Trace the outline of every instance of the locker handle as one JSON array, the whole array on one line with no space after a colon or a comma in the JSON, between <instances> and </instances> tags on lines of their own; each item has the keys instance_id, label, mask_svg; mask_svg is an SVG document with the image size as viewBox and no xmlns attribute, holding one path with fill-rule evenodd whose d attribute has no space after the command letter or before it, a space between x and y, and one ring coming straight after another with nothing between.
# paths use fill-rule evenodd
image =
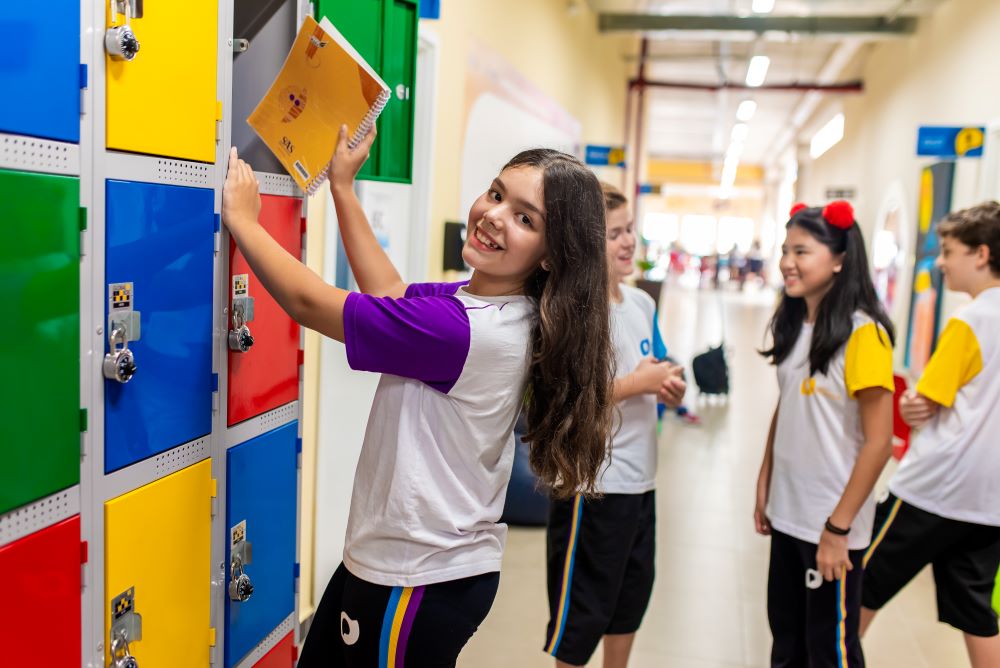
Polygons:
<instances>
[{"instance_id":1,"label":"locker handle","mask_svg":"<svg viewBox=\"0 0 1000 668\"><path fill-rule=\"evenodd\" d=\"M137 370L137 366L132 352L128 347L128 335L125 327L117 322L109 337L111 351L106 354L103 364L103 371L105 378L124 384L129 382ZM123 345L119 350L118 344Z\"/></svg>"},{"instance_id":2,"label":"locker handle","mask_svg":"<svg viewBox=\"0 0 1000 668\"><path fill-rule=\"evenodd\" d=\"M254 591L254 587L249 577L244 571L243 559L238 555L234 553L231 563L231 578L229 586L229 595L231 600L237 602L245 602L250 599Z\"/></svg>"}]
</instances>

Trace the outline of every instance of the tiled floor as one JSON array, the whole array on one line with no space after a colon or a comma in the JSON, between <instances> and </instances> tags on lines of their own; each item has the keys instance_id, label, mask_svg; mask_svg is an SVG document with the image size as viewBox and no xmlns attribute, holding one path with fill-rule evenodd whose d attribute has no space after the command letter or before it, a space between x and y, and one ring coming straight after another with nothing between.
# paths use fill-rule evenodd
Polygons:
<instances>
[{"instance_id":1,"label":"tiled floor","mask_svg":"<svg viewBox=\"0 0 1000 668\"><path fill-rule=\"evenodd\" d=\"M778 395L773 371L757 354L774 299L770 293L725 294L718 300L712 292L699 293L682 288L669 288L661 305L662 327L671 354L684 361L719 340L720 313L724 312L733 391L728 403L699 401L694 390L688 395L691 406L705 421L696 428L672 419L665 422L661 436L657 497L658 528L657 579L652 601L637 639L630 666L634 668L728 668L768 666L770 639L765 610L768 541L754 533L752 523L753 492L767 428ZM544 529L511 529L508 540L499 593L489 617L461 656L458 665L470 668L553 666L553 660L541 651L547 616L544 563ZM962 668L969 665L960 633L937 622L932 580L927 570L881 613L865 640L867 663L876 668ZM601 666L600 651L588 665Z\"/></svg>"}]
</instances>

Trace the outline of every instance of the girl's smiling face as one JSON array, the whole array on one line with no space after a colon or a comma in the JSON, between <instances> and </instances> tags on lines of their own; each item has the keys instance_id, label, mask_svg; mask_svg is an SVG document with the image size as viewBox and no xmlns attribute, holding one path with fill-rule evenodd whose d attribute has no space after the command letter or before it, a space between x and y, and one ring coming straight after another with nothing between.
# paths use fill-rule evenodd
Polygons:
<instances>
[{"instance_id":1,"label":"girl's smiling face","mask_svg":"<svg viewBox=\"0 0 1000 668\"><path fill-rule=\"evenodd\" d=\"M546 254L543 171L534 167L520 166L506 169L495 179L487 191L474 202L470 210L466 242L462 253L464 261L479 273L492 279L508 283L516 290L536 271Z\"/></svg>"},{"instance_id":2,"label":"girl's smiling face","mask_svg":"<svg viewBox=\"0 0 1000 668\"><path fill-rule=\"evenodd\" d=\"M779 267L784 278L785 292L789 297L804 298L821 298L830 288L843 263L843 257L833 253L829 247L822 243L798 225L793 225L787 229L786 239L782 246L782 255Z\"/></svg>"}]
</instances>

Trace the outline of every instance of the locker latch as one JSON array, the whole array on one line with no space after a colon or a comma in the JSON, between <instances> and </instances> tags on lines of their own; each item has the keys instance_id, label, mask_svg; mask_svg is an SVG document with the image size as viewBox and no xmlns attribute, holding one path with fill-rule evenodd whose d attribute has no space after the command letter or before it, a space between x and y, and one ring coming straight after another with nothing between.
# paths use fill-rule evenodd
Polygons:
<instances>
[{"instance_id":1,"label":"locker latch","mask_svg":"<svg viewBox=\"0 0 1000 668\"><path fill-rule=\"evenodd\" d=\"M139 43L130 26L130 18L143 18L143 0L110 0L111 18L111 23L115 24L118 20L119 14L123 14L125 23L119 26L113 25L107 32L105 38L106 50L113 59L119 60L130 61L134 59L140 47Z\"/></svg>"},{"instance_id":2,"label":"locker latch","mask_svg":"<svg viewBox=\"0 0 1000 668\"><path fill-rule=\"evenodd\" d=\"M112 600L111 607L111 615L112 619L110 637L111 668L138 668L138 664L135 658L130 653L129 643L141 640L142 630L142 618L135 610L135 603L134 586Z\"/></svg>"},{"instance_id":3,"label":"locker latch","mask_svg":"<svg viewBox=\"0 0 1000 668\"><path fill-rule=\"evenodd\" d=\"M228 339L229 349L235 352L245 353L254 345L254 339L247 324L254 319L254 298L248 295L249 285L249 274L240 274L232 276L232 328L229 332Z\"/></svg>"},{"instance_id":4,"label":"locker latch","mask_svg":"<svg viewBox=\"0 0 1000 668\"><path fill-rule=\"evenodd\" d=\"M228 589L230 600L237 602L247 602L255 589L249 577L244 571L244 567L252 562L252 544L247 540L245 519L238 524L230 529L231 535L231 566L230 581Z\"/></svg>"},{"instance_id":5,"label":"locker latch","mask_svg":"<svg viewBox=\"0 0 1000 668\"><path fill-rule=\"evenodd\" d=\"M137 369L132 351L128 349L128 338L126 328L121 324L117 324L109 336L111 350L105 357L103 364L103 373L106 378L124 384L130 381ZM117 346L119 343L123 346L119 350Z\"/></svg>"}]
</instances>

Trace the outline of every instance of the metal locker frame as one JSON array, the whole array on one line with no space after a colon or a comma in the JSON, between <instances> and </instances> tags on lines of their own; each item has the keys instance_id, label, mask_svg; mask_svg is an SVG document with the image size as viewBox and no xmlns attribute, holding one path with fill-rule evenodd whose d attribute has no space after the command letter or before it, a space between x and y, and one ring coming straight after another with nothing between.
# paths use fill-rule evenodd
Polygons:
<instances>
[{"instance_id":1,"label":"metal locker frame","mask_svg":"<svg viewBox=\"0 0 1000 668\"><path fill-rule=\"evenodd\" d=\"M223 500L226 488L226 449L297 419L301 439L301 402L295 401L233 427L226 429L228 298L228 233L222 228L216 233L213 278L213 371L219 379L211 434L109 474L104 474L103 376L101 369L105 340L103 328L105 241L105 179L112 178L153 183L211 188L214 192L214 211L221 214L221 198L232 134L232 50L233 0L219 1L216 77L217 96L223 106L222 120L217 122L217 140L214 164L113 151L106 148L106 84L104 38L106 0L90 0L81 3L81 63L88 65L90 88L85 92L79 150L70 152L67 161L81 177L81 206L87 207L89 222L82 244L81 283L81 402L89 416L88 430L82 435L81 486L67 491L81 509L81 536L89 543L89 559L84 568L81 601L83 614L82 655L86 668L103 668L105 647L104 608L104 503L210 456L217 491L213 504L211 547L211 625L215 630L215 644L209 657L213 666L222 666L225 628L224 611L228 574L224 562L227 533ZM298 578L296 582L295 610L254 649L241 665L251 666L291 633L300 643ZM260 173L261 193L302 198L304 218L308 200L289 176ZM296 563L300 562L301 508L301 459L300 455L297 486ZM293 0L299 24L311 10L309 0ZM0 166L6 155L0 134ZM304 333L300 333L300 350L303 346Z\"/></svg>"}]
</instances>

